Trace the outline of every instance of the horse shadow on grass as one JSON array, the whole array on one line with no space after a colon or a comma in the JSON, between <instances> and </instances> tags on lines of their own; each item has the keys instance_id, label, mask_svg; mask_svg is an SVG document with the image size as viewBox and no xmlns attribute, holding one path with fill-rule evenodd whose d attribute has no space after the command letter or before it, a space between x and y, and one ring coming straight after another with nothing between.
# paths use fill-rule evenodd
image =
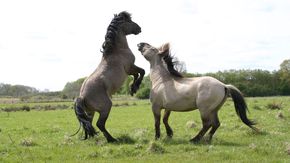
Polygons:
<instances>
[{"instance_id":1,"label":"horse shadow on grass","mask_svg":"<svg viewBox=\"0 0 290 163\"><path fill-rule=\"evenodd\" d=\"M117 138L118 141L113 143L113 144L118 145L123 145L125 144L130 145L142 143L143 144L147 144L150 142L154 141L158 141L162 143L162 144L171 145L186 145L191 144L194 146L214 145L229 146L233 146L238 147L247 146L247 144L245 144L237 142L233 142L228 140L219 139L215 138L210 143L206 138L197 143L193 143L188 140L190 139L174 138L167 138L167 137L156 140L152 138L153 139L141 139L143 140L136 139L128 135L122 135L118 137ZM99 140L101 144L105 144L107 143L100 140Z\"/></svg>"},{"instance_id":2,"label":"horse shadow on grass","mask_svg":"<svg viewBox=\"0 0 290 163\"><path fill-rule=\"evenodd\" d=\"M225 140L215 138L211 141L207 141L209 140L207 138L203 138L200 142L196 143L193 143L188 140L190 139L173 138L165 138L161 140L164 144L173 145L182 144L186 145L191 144L195 146L213 145L230 146L240 147L243 146L247 146L247 144L237 143L239 142L233 142Z\"/></svg>"},{"instance_id":3,"label":"horse shadow on grass","mask_svg":"<svg viewBox=\"0 0 290 163\"><path fill-rule=\"evenodd\" d=\"M126 145L139 144L148 144L149 142L156 141L160 142L164 144L171 145L182 145L180 144L186 145L191 144L195 146L214 145L226 146L230 146L239 147L248 146L248 144L246 144L239 142L234 142L230 140L228 140L217 138L213 138L212 142L208 140L208 137L204 137L201 141L197 143L193 143L188 140L190 139L182 138L174 138L166 137L156 140L153 138L151 139L147 137L143 137L143 138L132 136L125 134L124 134L117 137L117 142L112 143L116 145L128 144ZM269 133L265 131L260 131L262 132L250 132L246 134L249 134L251 136L261 136L268 135ZM97 139L97 144L102 145L106 144L107 143L106 141L101 139Z\"/></svg>"},{"instance_id":4,"label":"horse shadow on grass","mask_svg":"<svg viewBox=\"0 0 290 163\"><path fill-rule=\"evenodd\" d=\"M195 146L213 145L230 146L240 147L241 146L247 146L247 144L237 143L239 142L233 142L221 139L216 139L218 138L213 139L210 143L207 139L207 138L202 139L201 141L197 143L193 143L188 140L190 139L176 138L171 138L167 137L156 140L154 138L150 139L145 139L139 140L141 139L136 139L128 135L122 135L117 138L118 141L113 143L117 145L128 144L136 144L140 143L149 144L147 143L157 141L163 143L161 144L172 145L186 145L191 144Z\"/></svg>"},{"instance_id":5,"label":"horse shadow on grass","mask_svg":"<svg viewBox=\"0 0 290 163\"><path fill-rule=\"evenodd\" d=\"M117 142L114 143L116 144L134 144L138 141L132 137L128 135L122 135L117 138Z\"/></svg>"},{"instance_id":6,"label":"horse shadow on grass","mask_svg":"<svg viewBox=\"0 0 290 163\"><path fill-rule=\"evenodd\" d=\"M115 142L108 143L111 144L117 145L128 144L136 144L137 142L137 140L127 135L122 135L118 137L117 136L117 141ZM97 142L95 143L100 146L102 146L106 144L108 144L107 140L104 139L100 137L98 137L93 140Z\"/></svg>"}]
</instances>

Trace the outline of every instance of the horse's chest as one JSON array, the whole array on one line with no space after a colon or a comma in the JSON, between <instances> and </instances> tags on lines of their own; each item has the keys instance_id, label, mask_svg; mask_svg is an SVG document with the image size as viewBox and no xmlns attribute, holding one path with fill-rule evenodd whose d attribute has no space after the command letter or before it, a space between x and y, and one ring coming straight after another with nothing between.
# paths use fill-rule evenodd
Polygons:
<instances>
[{"instance_id":1,"label":"horse's chest","mask_svg":"<svg viewBox=\"0 0 290 163\"><path fill-rule=\"evenodd\" d=\"M124 65L124 67L127 73L129 71L131 67L134 63L135 62L135 58L133 54L129 55L123 56L122 61L121 60L123 67Z\"/></svg>"}]
</instances>

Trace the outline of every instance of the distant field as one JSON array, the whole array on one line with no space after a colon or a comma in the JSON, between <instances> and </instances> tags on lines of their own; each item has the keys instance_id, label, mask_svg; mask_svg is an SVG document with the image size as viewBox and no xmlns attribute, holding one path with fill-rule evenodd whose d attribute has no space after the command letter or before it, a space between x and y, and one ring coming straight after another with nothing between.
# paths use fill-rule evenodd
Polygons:
<instances>
[{"instance_id":1,"label":"distant field","mask_svg":"<svg viewBox=\"0 0 290 163\"><path fill-rule=\"evenodd\" d=\"M68 137L78 129L79 125L72 109L73 102L63 102L21 103L18 99L13 99L17 102L11 104L7 98L0 103L0 162L127 162L220 162L290 162L290 97L268 97L266 98L246 98L250 112L249 117L257 122L261 133L256 133L243 124L237 116L234 109L233 102L229 99L222 108L219 113L221 124L210 145L204 141L199 144L193 144L189 143L189 139L196 135L201 127L201 121L198 111L178 113L176 112L172 113L169 122L173 128L174 134L172 139L166 138L165 127L161 124L161 139L157 141L154 140L154 128L153 117L150 104L148 100L138 100L122 98L114 99L114 105L108 120L106 126L109 131L115 138L120 139L118 143L108 144L102 134L94 138L84 141L80 140L81 133L73 137ZM188 128L188 123L193 121L197 126L193 128ZM93 123L95 124L98 116L97 113Z\"/></svg>"}]
</instances>

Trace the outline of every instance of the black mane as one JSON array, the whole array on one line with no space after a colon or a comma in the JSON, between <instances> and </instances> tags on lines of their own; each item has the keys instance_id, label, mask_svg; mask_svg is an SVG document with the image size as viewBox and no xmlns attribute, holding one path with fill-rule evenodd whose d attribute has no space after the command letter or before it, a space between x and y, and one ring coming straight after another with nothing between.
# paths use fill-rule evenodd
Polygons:
<instances>
[{"instance_id":1,"label":"black mane","mask_svg":"<svg viewBox=\"0 0 290 163\"><path fill-rule=\"evenodd\" d=\"M125 11L124 11L118 14L113 15L115 16L114 17L111 22L107 29L107 32L105 36L105 40L102 46L103 50L101 50L102 53L106 55L110 54L112 52L113 48L115 45L115 40L119 27L120 24L126 21L130 21L131 19L131 14Z\"/></svg>"},{"instance_id":2,"label":"black mane","mask_svg":"<svg viewBox=\"0 0 290 163\"><path fill-rule=\"evenodd\" d=\"M173 62L175 61L173 61L174 58L171 54L168 48L167 52L168 54L163 57L164 62L166 63L168 71L170 72L170 74L176 77L183 78L183 75L175 69L175 65L177 65L178 61Z\"/></svg>"}]
</instances>

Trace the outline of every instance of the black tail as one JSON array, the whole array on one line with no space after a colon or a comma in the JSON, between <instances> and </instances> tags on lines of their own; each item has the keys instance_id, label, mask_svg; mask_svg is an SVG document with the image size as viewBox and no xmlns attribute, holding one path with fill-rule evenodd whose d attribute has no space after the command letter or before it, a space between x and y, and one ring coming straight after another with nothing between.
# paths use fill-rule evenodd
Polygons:
<instances>
[{"instance_id":1,"label":"black tail","mask_svg":"<svg viewBox=\"0 0 290 163\"><path fill-rule=\"evenodd\" d=\"M89 117L86 113L83 108L84 107L83 102L83 98L79 97L75 100L75 104L74 108L77 119L79 120L80 124L85 132L85 138L86 140L87 136L91 137L95 137L93 136L98 134L97 133L92 125L92 118L94 117ZM78 129L77 133L79 131Z\"/></svg>"},{"instance_id":2,"label":"black tail","mask_svg":"<svg viewBox=\"0 0 290 163\"><path fill-rule=\"evenodd\" d=\"M240 118L244 124L245 124L251 128L255 130L258 130L252 125L255 125L255 121L254 123L253 121L248 119L247 115L246 111L247 113L248 108L244 98L242 95L242 93L235 87L231 85L228 85L226 86L229 91L230 94L234 102L235 108L237 114Z\"/></svg>"}]
</instances>

